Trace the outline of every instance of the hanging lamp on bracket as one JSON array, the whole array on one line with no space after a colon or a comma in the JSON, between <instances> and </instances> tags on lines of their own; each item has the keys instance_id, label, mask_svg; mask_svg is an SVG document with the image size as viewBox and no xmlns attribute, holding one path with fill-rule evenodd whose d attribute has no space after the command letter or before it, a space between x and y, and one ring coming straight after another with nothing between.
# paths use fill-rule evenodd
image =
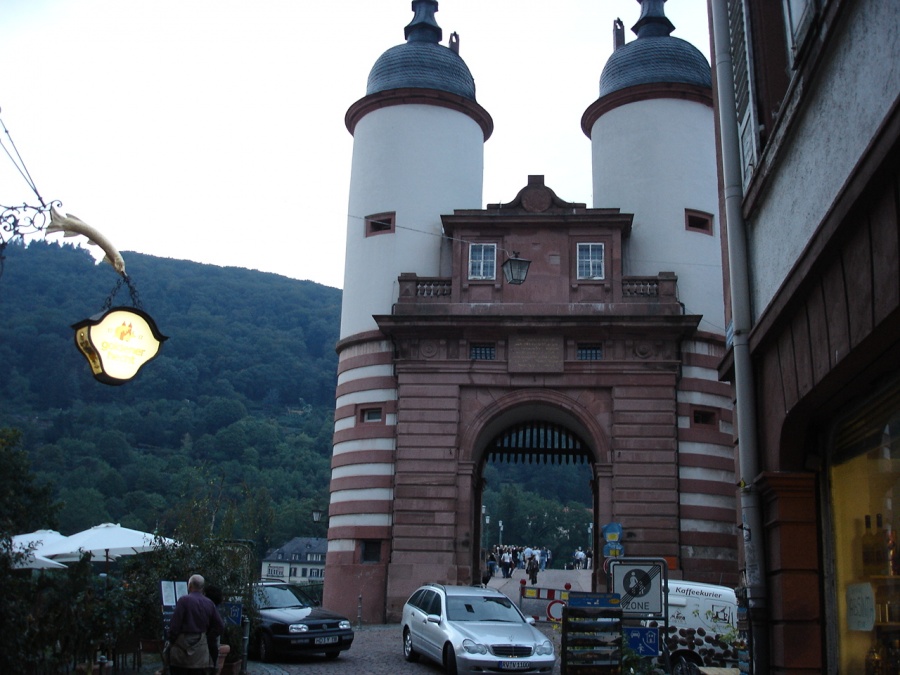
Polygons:
<instances>
[{"instance_id":1,"label":"hanging lamp on bracket","mask_svg":"<svg viewBox=\"0 0 900 675\"><path fill-rule=\"evenodd\" d=\"M525 280L530 266L531 260L520 258L518 252L512 251L512 257L507 259L501 266L503 270L505 279L508 284L517 285L521 285Z\"/></svg>"}]
</instances>

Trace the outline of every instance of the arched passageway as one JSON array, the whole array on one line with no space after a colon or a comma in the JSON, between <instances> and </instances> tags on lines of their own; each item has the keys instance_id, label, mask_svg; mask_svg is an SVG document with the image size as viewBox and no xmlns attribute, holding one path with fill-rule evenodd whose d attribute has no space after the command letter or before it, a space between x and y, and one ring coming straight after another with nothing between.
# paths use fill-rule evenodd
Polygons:
<instances>
[{"instance_id":1,"label":"arched passageway","mask_svg":"<svg viewBox=\"0 0 900 675\"><path fill-rule=\"evenodd\" d=\"M479 546L473 548L473 569L485 571L492 551L498 566L501 551L510 546L543 549L550 552L550 565L560 568L572 560L576 549L593 550L596 529L597 500L593 450L590 443L564 423L539 417L512 422L489 437L481 451L476 483L481 487L475 491L476 507L471 510L478 521L473 529L478 532Z\"/></svg>"}]
</instances>

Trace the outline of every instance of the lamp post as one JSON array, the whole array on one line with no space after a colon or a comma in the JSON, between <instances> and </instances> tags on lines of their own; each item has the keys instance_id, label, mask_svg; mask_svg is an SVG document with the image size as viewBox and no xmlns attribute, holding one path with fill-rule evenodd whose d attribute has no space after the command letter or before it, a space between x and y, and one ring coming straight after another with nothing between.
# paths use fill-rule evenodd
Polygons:
<instances>
[{"instance_id":1,"label":"lamp post","mask_svg":"<svg viewBox=\"0 0 900 675\"><path fill-rule=\"evenodd\" d=\"M592 532L593 528L593 522L589 522L587 527L588 537L588 548L591 549L593 548Z\"/></svg>"},{"instance_id":2,"label":"lamp post","mask_svg":"<svg viewBox=\"0 0 900 675\"><path fill-rule=\"evenodd\" d=\"M499 520L498 523L499 531L499 535L498 544L502 547L503 529L504 529L502 520Z\"/></svg>"}]
</instances>

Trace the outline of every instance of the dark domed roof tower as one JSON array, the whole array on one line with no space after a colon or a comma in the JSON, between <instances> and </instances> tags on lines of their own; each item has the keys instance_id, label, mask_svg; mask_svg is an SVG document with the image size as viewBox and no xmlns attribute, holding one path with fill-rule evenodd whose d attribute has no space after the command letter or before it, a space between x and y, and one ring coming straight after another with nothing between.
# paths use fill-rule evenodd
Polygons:
<instances>
[{"instance_id":1,"label":"dark domed roof tower","mask_svg":"<svg viewBox=\"0 0 900 675\"><path fill-rule=\"evenodd\" d=\"M709 63L700 51L688 42L670 35L675 27L664 14L662 6L663 0L642 3L642 15L632 30L637 34L638 39L617 48L607 62L600 76L600 98L614 92L638 85L658 83L685 84L709 89L711 85L711 71Z\"/></svg>"},{"instance_id":2,"label":"dark domed roof tower","mask_svg":"<svg viewBox=\"0 0 900 675\"><path fill-rule=\"evenodd\" d=\"M710 579L711 572L724 569L736 557L733 540L734 500L726 496L734 490L732 448L726 439L731 418L731 392L719 382L717 366L726 348L722 246L717 187L715 134L710 67L705 57L692 45L671 35L674 26L664 13L664 0L640 0L641 14L633 29L638 38L625 45L622 22L615 21L615 50L601 72L598 98L584 113L581 126L591 140L594 207L616 207L635 215L630 236L623 244L623 268L626 275L639 278L652 277L664 271L676 273L677 295L686 315L701 315L697 331L679 344L681 364L674 402L677 419L677 466L679 485L679 559L685 579ZM696 410L701 408L711 414L715 422L707 428L697 423Z\"/></svg>"},{"instance_id":3,"label":"dark domed roof tower","mask_svg":"<svg viewBox=\"0 0 900 675\"><path fill-rule=\"evenodd\" d=\"M419 88L448 92L475 101L475 88L474 79L465 63L458 53L458 44L455 34L451 38L451 48L442 47L439 43L442 37L442 31L435 21L434 14L437 10L437 2L430 3L420 2L414 8L416 13L413 20L405 29L406 43L394 47L383 53L370 71L366 94L371 95L394 89Z\"/></svg>"},{"instance_id":4,"label":"dark domed roof tower","mask_svg":"<svg viewBox=\"0 0 900 675\"><path fill-rule=\"evenodd\" d=\"M484 143L494 129L491 117L476 101L474 79L459 53L459 39L453 34L449 47L439 44L443 33L434 18L439 6L435 0L412 0L413 19L405 29L406 42L382 53L370 71L365 96L350 106L344 119L353 139L340 336L328 549L329 583L324 587L325 603L346 613L356 610L358 597L365 591L368 607L385 607L388 593L386 565L359 564L361 542L391 542L394 506L391 479L395 471L398 388L393 365L393 343L379 329L374 315L390 315L399 293L398 277L405 272L428 278L442 276L442 261L450 259L450 241L444 237L441 216L457 209L478 209L482 207Z\"/></svg>"},{"instance_id":5,"label":"dark domed roof tower","mask_svg":"<svg viewBox=\"0 0 900 675\"><path fill-rule=\"evenodd\" d=\"M703 314L702 330L724 333L724 309L713 118L710 66L703 54L691 44L671 35L675 27L664 13L664 0L640 0L641 14L632 30L638 37L626 45L621 20L614 25L615 49L602 71L599 82L599 98L583 113L582 128L592 142L593 200L594 207L617 207L636 216L623 261L627 275L657 274L663 260L667 271L677 272L679 297L689 314Z\"/></svg>"},{"instance_id":6,"label":"dark domed roof tower","mask_svg":"<svg viewBox=\"0 0 900 675\"><path fill-rule=\"evenodd\" d=\"M389 314L396 299L398 274L411 271L422 276L439 276L442 251L442 227L440 215L456 208L480 208L482 203L484 143L494 129L491 117L476 101L474 79L459 52L458 36L452 34L449 47L441 45L442 31L435 18L439 3L434 0L412 0L413 19L405 28L406 43L388 49L378 58L369 74L365 97L351 105L344 120L354 138L351 174L341 338L377 328L372 315Z\"/></svg>"}]
</instances>

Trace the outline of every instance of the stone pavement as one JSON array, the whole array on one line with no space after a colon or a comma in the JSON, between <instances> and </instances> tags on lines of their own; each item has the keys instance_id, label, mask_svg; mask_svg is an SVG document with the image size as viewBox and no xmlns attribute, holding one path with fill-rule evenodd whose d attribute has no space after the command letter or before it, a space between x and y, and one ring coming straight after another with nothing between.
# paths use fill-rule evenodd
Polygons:
<instances>
[{"instance_id":1,"label":"stone pavement","mask_svg":"<svg viewBox=\"0 0 900 675\"><path fill-rule=\"evenodd\" d=\"M444 669L425 660L418 663L407 663L403 657L399 624L384 625L366 625L357 630L353 645L337 659L331 661L315 656L295 658L278 664L265 664L253 661L248 664L248 675L440 675ZM538 575L538 587L563 589L566 582L572 584L572 590L590 590L590 571L546 570ZM518 569L509 581L496 576L489 585L502 591L515 602L518 598L520 579L524 578L524 571ZM543 622L536 624L554 643L558 651L560 643L560 632L551 624ZM553 674L558 675L560 671L559 659Z\"/></svg>"}]
</instances>

